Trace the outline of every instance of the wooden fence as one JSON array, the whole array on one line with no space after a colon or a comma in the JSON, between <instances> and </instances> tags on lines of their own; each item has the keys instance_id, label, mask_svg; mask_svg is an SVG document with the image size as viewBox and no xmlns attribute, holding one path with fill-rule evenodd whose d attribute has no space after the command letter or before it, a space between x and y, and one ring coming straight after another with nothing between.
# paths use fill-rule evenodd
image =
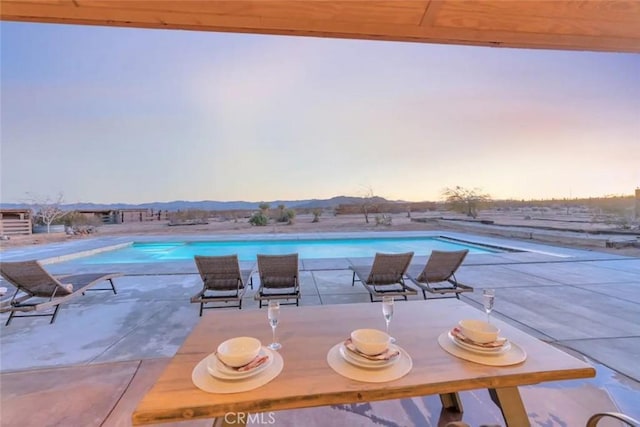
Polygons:
<instances>
[{"instance_id":1,"label":"wooden fence","mask_svg":"<svg viewBox=\"0 0 640 427\"><path fill-rule=\"evenodd\" d=\"M5 235L9 236L14 235L28 235L32 234L32 225L30 219L8 219L2 218L0 221L0 235Z\"/></svg>"}]
</instances>

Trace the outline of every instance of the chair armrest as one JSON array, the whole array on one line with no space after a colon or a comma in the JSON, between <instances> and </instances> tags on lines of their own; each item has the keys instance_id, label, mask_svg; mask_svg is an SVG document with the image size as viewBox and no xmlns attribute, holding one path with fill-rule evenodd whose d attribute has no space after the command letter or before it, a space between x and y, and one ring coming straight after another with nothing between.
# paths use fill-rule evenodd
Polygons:
<instances>
[{"instance_id":1,"label":"chair armrest","mask_svg":"<svg viewBox=\"0 0 640 427\"><path fill-rule=\"evenodd\" d=\"M592 415L587 422L586 427L596 427L599 421L604 418L613 418L623 422L627 424L632 427L640 427L640 422L626 415L620 413L614 412L604 412Z\"/></svg>"}]
</instances>

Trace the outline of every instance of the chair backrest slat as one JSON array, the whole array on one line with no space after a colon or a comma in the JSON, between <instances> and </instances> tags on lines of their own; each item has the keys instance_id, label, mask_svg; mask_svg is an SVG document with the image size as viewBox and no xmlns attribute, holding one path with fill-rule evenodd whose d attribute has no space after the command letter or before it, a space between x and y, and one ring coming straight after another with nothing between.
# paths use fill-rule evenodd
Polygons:
<instances>
[{"instance_id":1,"label":"chair backrest slat","mask_svg":"<svg viewBox=\"0 0 640 427\"><path fill-rule=\"evenodd\" d=\"M422 272L417 278L418 281L427 282L439 282L448 280L456 271L462 263L468 253L468 249L457 251L441 251L433 250Z\"/></svg>"},{"instance_id":2,"label":"chair backrest slat","mask_svg":"<svg viewBox=\"0 0 640 427\"><path fill-rule=\"evenodd\" d=\"M237 255L213 256L199 256L195 255L194 259L201 277L206 288L213 290L231 290L244 287L242 280L239 262Z\"/></svg>"},{"instance_id":3,"label":"chair backrest slat","mask_svg":"<svg viewBox=\"0 0 640 427\"><path fill-rule=\"evenodd\" d=\"M293 287L297 286L299 278L298 263L298 253L293 254L279 255L265 255L257 254L257 260L258 268L261 282L264 287L278 288Z\"/></svg>"},{"instance_id":4,"label":"chair backrest slat","mask_svg":"<svg viewBox=\"0 0 640 427\"><path fill-rule=\"evenodd\" d=\"M370 273L367 282L373 284L380 285L397 283L401 281L409 265L414 254L412 251L407 253L392 254L382 253L376 253L374 259Z\"/></svg>"}]
</instances>

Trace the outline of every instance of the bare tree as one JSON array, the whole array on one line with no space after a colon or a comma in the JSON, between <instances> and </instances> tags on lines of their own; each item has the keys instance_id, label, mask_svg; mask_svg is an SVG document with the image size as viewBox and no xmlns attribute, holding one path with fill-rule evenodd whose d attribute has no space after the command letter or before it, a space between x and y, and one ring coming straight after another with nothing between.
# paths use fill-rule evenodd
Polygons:
<instances>
[{"instance_id":1,"label":"bare tree","mask_svg":"<svg viewBox=\"0 0 640 427\"><path fill-rule=\"evenodd\" d=\"M29 194L31 205L32 203L32 208L35 212L33 217L37 220L41 220L43 224L47 226L47 233L49 233L51 224L57 219L65 215L66 212L61 209L61 206L63 202L63 194L60 192L54 200L48 196L43 198L41 197L34 197L33 195Z\"/></svg>"},{"instance_id":2,"label":"bare tree","mask_svg":"<svg viewBox=\"0 0 640 427\"><path fill-rule=\"evenodd\" d=\"M372 187L367 187L362 200L362 211L365 219L365 223L369 225L369 214L373 207L373 203L375 196Z\"/></svg>"},{"instance_id":3,"label":"bare tree","mask_svg":"<svg viewBox=\"0 0 640 427\"><path fill-rule=\"evenodd\" d=\"M459 186L452 188L448 187L443 190L442 194L446 201L454 210L465 213L469 216L476 218L478 206L482 203L490 201L491 197L489 194L483 193L480 188L469 189Z\"/></svg>"}]
</instances>

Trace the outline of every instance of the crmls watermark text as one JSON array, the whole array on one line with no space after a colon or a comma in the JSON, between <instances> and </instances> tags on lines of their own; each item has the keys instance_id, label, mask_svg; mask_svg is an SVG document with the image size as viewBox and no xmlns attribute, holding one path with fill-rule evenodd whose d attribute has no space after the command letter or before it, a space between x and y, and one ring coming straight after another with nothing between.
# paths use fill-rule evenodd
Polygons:
<instances>
[{"instance_id":1,"label":"crmls watermark text","mask_svg":"<svg viewBox=\"0 0 640 427\"><path fill-rule=\"evenodd\" d=\"M251 423L259 425L274 425L276 420L274 412L262 413L229 412L224 415L224 419L225 423L231 425L235 424L244 425L248 423Z\"/></svg>"}]
</instances>

